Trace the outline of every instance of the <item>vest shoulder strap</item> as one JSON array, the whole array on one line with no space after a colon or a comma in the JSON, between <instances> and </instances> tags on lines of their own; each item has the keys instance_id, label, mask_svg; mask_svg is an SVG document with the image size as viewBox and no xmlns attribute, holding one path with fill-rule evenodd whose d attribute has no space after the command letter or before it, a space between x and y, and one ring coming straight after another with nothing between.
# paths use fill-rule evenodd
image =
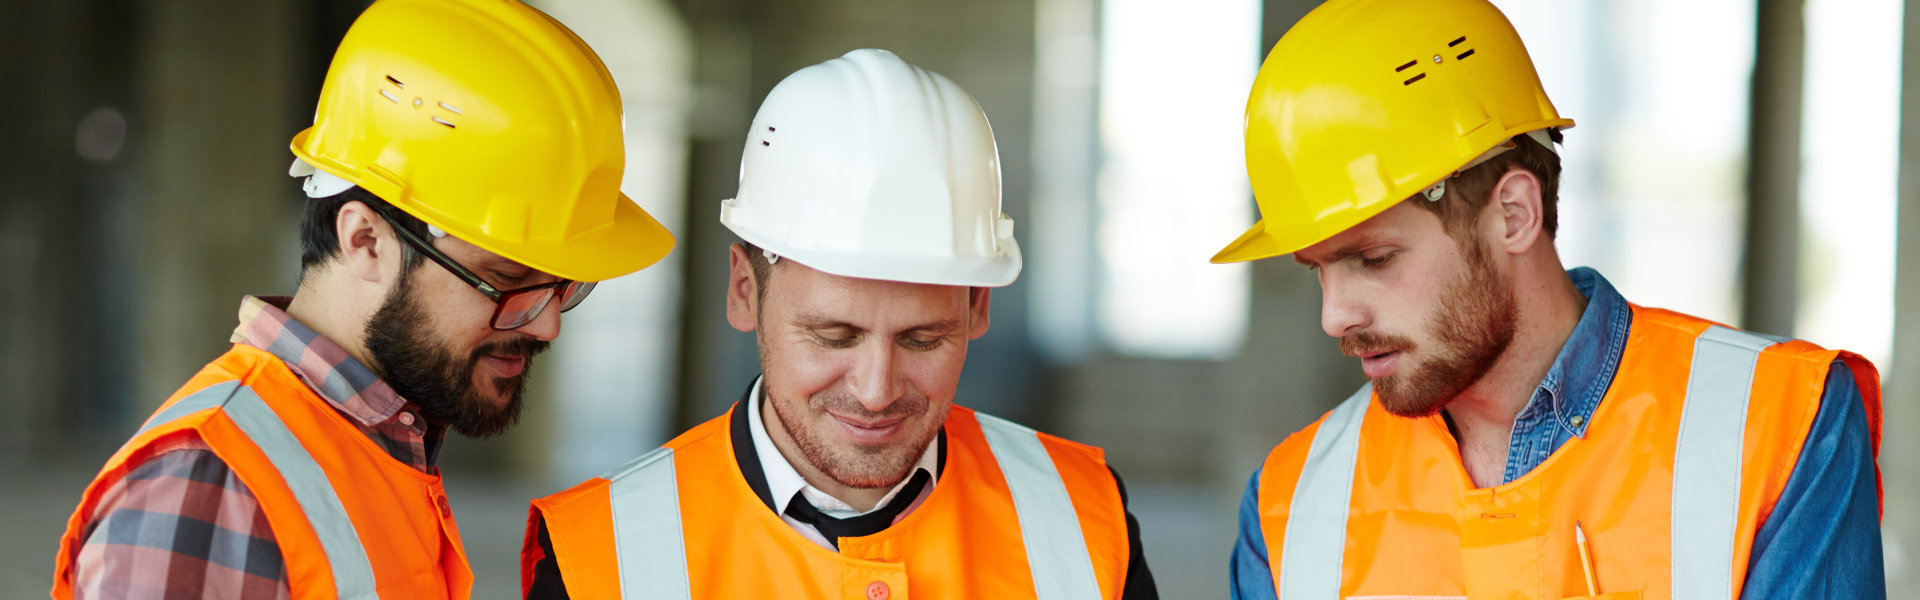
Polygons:
<instances>
[{"instance_id":1,"label":"vest shoulder strap","mask_svg":"<svg viewBox=\"0 0 1920 600\"><path fill-rule=\"evenodd\" d=\"M215 411L223 413L271 463L300 506L326 555L336 592L340 598L377 599L377 587L368 555L339 497L325 472L287 425L252 388L234 380L217 383L181 398L157 413L140 429L140 433L163 427L183 428L196 426ZM219 450L218 442L208 439L209 445Z\"/></svg>"},{"instance_id":2,"label":"vest shoulder strap","mask_svg":"<svg viewBox=\"0 0 1920 600\"><path fill-rule=\"evenodd\" d=\"M1096 599L1100 597L1099 584L1079 521L1064 481L1035 430L991 415L973 413L1010 490L1039 600Z\"/></svg>"},{"instance_id":3,"label":"vest shoulder strap","mask_svg":"<svg viewBox=\"0 0 1920 600\"><path fill-rule=\"evenodd\" d=\"M610 500L621 598L691 599L690 582L672 447L661 447L647 453L604 475Z\"/></svg>"},{"instance_id":4,"label":"vest shoulder strap","mask_svg":"<svg viewBox=\"0 0 1920 600\"><path fill-rule=\"evenodd\" d=\"M1675 598L1732 598L1732 573L1742 476L1744 436L1755 368L1760 353L1779 339L1713 325L1696 338L1674 457L1671 524L1672 592Z\"/></svg>"},{"instance_id":5,"label":"vest shoulder strap","mask_svg":"<svg viewBox=\"0 0 1920 600\"><path fill-rule=\"evenodd\" d=\"M1339 599L1349 505L1360 440L1361 425L1372 402L1372 383L1367 383L1328 414L1312 438L1288 512L1277 588L1281 599Z\"/></svg>"}]
</instances>

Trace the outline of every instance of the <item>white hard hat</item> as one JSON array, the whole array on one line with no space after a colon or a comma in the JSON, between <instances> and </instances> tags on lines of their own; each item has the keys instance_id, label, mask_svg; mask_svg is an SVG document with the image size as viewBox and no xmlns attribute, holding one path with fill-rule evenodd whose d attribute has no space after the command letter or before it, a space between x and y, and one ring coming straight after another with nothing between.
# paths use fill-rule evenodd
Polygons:
<instances>
[{"instance_id":1,"label":"white hard hat","mask_svg":"<svg viewBox=\"0 0 1920 600\"><path fill-rule=\"evenodd\" d=\"M796 71L769 92L753 121L743 154L738 197L723 201L719 220L745 241L818 270L840 276L943 285L997 287L1014 282L1023 264L1010 217L1001 212L1001 187L997 150L988 121L973 98L948 78L912 65L884 50L864 49Z\"/></svg>"}]
</instances>

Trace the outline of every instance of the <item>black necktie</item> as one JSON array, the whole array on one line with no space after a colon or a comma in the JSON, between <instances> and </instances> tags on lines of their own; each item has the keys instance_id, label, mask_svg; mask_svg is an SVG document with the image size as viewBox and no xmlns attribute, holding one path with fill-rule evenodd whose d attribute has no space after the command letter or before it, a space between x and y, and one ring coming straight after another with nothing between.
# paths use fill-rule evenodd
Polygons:
<instances>
[{"instance_id":1,"label":"black necktie","mask_svg":"<svg viewBox=\"0 0 1920 600\"><path fill-rule=\"evenodd\" d=\"M869 513L842 519L826 515L814 506L799 491L787 505L784 514L801 522L813 525L837 550L839 538L871 535L885 529L893 523L896 517L914 502L931 477L924 469L916 469L910 480L891 500L887 505Z\"/></svg>"}]
</instances>

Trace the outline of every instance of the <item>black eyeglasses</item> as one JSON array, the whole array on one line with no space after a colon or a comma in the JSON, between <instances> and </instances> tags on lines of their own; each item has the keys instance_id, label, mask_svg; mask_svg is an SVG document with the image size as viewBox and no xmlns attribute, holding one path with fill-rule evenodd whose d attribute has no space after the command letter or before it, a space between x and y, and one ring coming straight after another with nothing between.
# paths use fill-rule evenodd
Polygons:
<instances>
[{"instance_id":1,"label":"black eyeglasses","mask_svg":"<svg viewBox=\"0 0 1920 600\"><path fill-rule=\"evenodd\" d=\"M382 217L404 242L456 276L496 303L496 309L491 321L492 328L505 331L520 328L538 317L557 293L561 300L561 313L574 308L592 291L596 283L562 280L512 290L500 291L386 215L382 213Z\"/></svg>"}]
</instances>

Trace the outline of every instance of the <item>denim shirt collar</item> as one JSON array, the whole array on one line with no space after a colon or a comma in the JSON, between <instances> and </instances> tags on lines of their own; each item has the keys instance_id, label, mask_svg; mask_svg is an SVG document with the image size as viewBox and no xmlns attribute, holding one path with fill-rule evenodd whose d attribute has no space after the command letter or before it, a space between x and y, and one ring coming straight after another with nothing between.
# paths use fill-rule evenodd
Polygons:
<instances>
[{"instance_id":1,"label":"denim shirt collar","mask_svg":"<svg viewBox=\"0 0 1920 600\"><path fill-rule=\"evenodd\" d=\"M1532 397L1516 418L1516 422L1549 420L1570 435L1583 438L1597 408L1610 386L1623 355L1633 313L1628 303L1610 283L1593 268L1580 267L1568 271L1568 275L1580 292L1587 297L1588 303L1579 321Z\"/></svg>"}]
</instances>

